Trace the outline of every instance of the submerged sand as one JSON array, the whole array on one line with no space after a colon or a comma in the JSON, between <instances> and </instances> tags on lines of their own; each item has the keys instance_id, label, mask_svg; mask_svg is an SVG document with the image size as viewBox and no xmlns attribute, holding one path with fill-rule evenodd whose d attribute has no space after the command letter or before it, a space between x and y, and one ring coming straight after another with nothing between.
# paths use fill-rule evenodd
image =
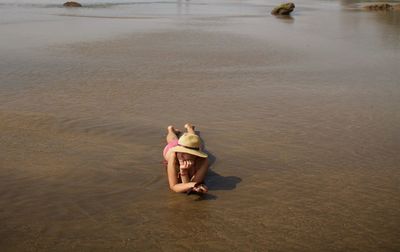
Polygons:
<instances>
[{"instance_id":1,"label":"submerged sand","mask_svg":"<svg viewBox=\"0 0 400 252\"><path fill-rule=\"evenodd\" d=\"M3 251L48 250L168 250L302 251L394 251L399 249L400 200L399 193L400 136L399 127L400 88L398 84L399 35L397 14L364 13L347 11L328 5L315 6L303 1L291 20L259 15L263 9L257 5L250 8L259 11L253 14L176 15L146 18L95 18L72 16L43 16L46 29L33 31L31 22L20 24L1 24L0 31L9 35L1 44L0 144L0 246ZM213 163L206 182L210 188L210 195L203 197L179 195L169 192L161 158L166 126L172 124L182 127L187 120L195 124L206 145ZM32 42L22 40L21 33L13 30L18 27L25 29ZM77 27L66 36L59 29L67 24ZM115 32L104 32L104 27Z\"/></svg>"}]
</instances>

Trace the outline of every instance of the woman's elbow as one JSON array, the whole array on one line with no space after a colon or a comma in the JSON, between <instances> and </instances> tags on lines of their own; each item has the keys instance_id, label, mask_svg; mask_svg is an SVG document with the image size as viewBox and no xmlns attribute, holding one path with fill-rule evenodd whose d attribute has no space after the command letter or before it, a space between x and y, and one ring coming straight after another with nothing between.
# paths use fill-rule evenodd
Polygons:
<instances>
[{"instance_id":1,"label":"woman's elbow","mask_svg":"<svg viewBox=\"0 0 400 252\"><path fill-rule=\"evenodd\" d=\"M171 185L169 186L171 191L175 192L179 192L175 185Z\"/></svg>"}]
</instances>

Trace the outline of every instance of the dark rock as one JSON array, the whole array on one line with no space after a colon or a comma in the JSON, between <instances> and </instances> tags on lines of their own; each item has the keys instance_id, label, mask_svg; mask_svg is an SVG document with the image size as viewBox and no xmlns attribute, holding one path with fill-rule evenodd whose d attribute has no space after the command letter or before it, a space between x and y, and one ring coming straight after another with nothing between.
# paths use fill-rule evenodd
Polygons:
<instances>
[{"instance_id":1,"label":"dark rock","mask_svg":"<svg viewBox=\"0 0 400 252\"><path fill-rule=\"evenodd\" d=\"M376 3L378 4L373 4L365 6L364 8L368 9L369 10L392 10L393 8L394 7L390 4L386 3Z\"/></svg>"},{"instance_id":2,"label":"dark rock","mask_svg":"<svg viewBox=\"0 0 400 252\"><path fill-rule=\"evenodd\" d=\"M71 2L66 2L62 5L65 7L82 7L82 6L81 4L76 2L70 1Z\"/></svg>"},{"instance_id":3,"label":"dark rock","mask_svg":"<svg viewBox=\"0 0 400 252\"><path fill-rule=\"evenodd\" d=\"M271 14L276 15L290 15L290 13L294 10L295 6L294 3L288 2L290 3L285 3L278 6L274 8L271 12Z\"/></svg>"}]
</instances>

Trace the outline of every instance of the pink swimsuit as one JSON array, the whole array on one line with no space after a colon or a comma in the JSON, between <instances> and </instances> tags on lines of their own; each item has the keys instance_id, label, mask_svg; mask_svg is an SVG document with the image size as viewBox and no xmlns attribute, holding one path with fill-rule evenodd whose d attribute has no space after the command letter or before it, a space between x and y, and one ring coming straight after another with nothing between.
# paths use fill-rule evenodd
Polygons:
<instances>
[{"instance_id":1,"label":"pink swimsuit","mask_svg":"<svg viewBox=\"0 0 400 252\"><path fill-rule=\"evenodd\" d=\"M166 155L170 149L176 146L178 146L178 140L174 140L172 141L166 145L163 151L163 156L166 161Z\"/></svg>"}]
</instances>

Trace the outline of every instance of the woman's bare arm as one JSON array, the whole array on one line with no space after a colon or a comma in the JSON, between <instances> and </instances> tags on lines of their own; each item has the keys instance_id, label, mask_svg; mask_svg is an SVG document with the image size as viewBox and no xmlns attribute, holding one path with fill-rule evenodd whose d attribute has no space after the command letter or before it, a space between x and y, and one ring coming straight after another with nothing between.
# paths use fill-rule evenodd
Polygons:
<instances>
[{"instance_id":1,"label":"woman's bare arm","mask_svg":"<svg viewBox=\"0 0 400 252\"><path fill-rule=\"evenodd\" d=\"M209 167L208 159L206 158L199 158L197 162L198 162L198 167L199 167L193 176L192 175L191 181L194 182L199 183L203 183L207 172Z\"/></svg>"},{"instance_id":2,"label":"woman's bare arm","mask_svg":"<svg viewBox=\"0 0 400 252\"><path fill-rule=\"evenodd\" d=\"M169 185L170 189L176 192L185 192L194 187L196 183L197 182L179 183L178 182L177 173L175 168L176 166L176 153L171 153L168 160L167 171Z\"/></svg>"}]
</instances>

